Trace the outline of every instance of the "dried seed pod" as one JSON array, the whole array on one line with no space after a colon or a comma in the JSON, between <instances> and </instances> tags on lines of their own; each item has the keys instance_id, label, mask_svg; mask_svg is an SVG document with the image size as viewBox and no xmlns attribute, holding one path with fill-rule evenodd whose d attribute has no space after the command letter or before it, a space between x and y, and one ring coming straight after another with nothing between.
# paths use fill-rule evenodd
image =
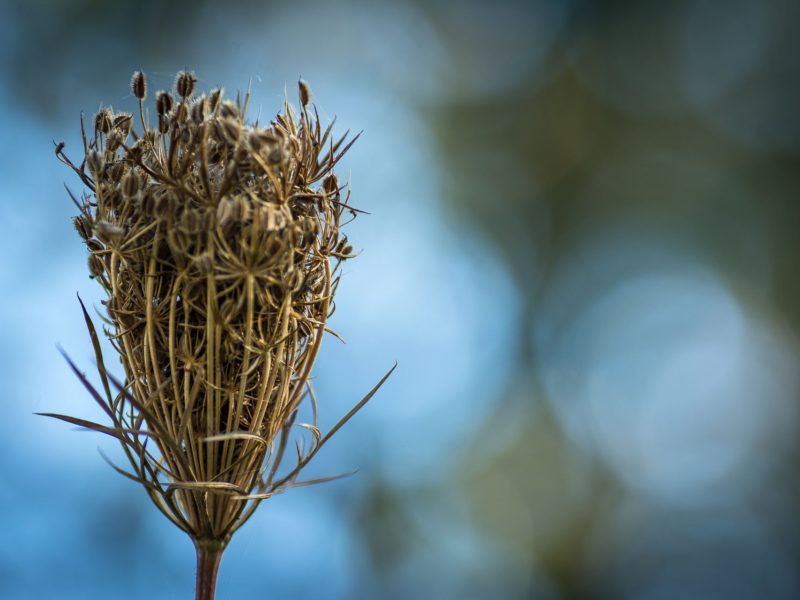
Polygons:
<instances>
[{"instance_id":1,"label":"dried seed pod","mask_svg":"<svg viewBox=\"0 0 800 600\"><path fill-rule=\"evenodd\" d=\"M155 206L155 196L151 193L144 193L141 198L140 203L140 208L143 214L149 217L154 217L156 213Z\"/></svg>"},{"instance_id":2,"label":"dried seed pod","mask_svg":"<svg viewBox=\"0 0 800 600\"><path fill-rule=\"evenodd\" d=\"M206 276L212 273L214 268L213 257L207 253L203 253L192 258L192 267L202 276Z\"/></svg>"},{"instance_id":3,"label":"dried seed pod","mask_svg":"<svg viewBox=\"0 0 800 600\"><path fill-rule=\"evenodd\" d=\"M111 182L102 186L102 195L104 204L108 207L108 217L113 219L114 217L113 211L119 210L122 206L123 197L119 192L116 185Z\"/></svg>"},{"instance_id":4,"label":"dried seed pod","mask_svg":"<svg viewBox=\"0 0 800 600\"><path fill-rule=\"evenodd\" d=\"M95 116L95 133L100 132L106 134L111 131L113 124L113 119L111 111L106 108L102 108Z\"/></svg>"},{"instance_id":5,"label":"dried seed pod","mask_svg":"<svg viewBox=\"0 0 800 600\"><path fill-rule=\"evenodd\" d=\"M126 167L125 162L118 160L112 164L109 169L109 177L111 181L121 181Z\"/></svg>"},{"instance_id":6,"label":"dried seed pod","mask_svg":"<svg viewBox=\"0 0 800 600\"><path fill-rule=\"evenodd\" d=\"M145 153L147 149L143 139L138 139L135 144L128 149L127 154L127 158L135 163L139 163Z\"/></svg>"},{"instance_id":7,"label":"dried seed pod","mask_svg":"<svg viewBox=\"0 0 800 600\"><path fill-rule=\"evenodd\" d=\"M178 95L185 99L189 97L193 92L197 81L193 73L189 71L182 71L177 74L175 82L175 89Z\"/></svg>"},{"instance_id":8,"label":"dried seed pod","mask_svg":"<svg viewBox=\"0 0 800 600\"><path fill-rule=\"evenodd\" d=\"M299 96L301 104L304 108L308 105L310 101L312 96L310 88L306 81L301 78L298 82L299 92Z\"/></svg>"},{"instance_id":9,"label":"dried seed pod","mask_svg":"<svg viewBox=\"0 0 800 600\"><path fill-rule=\"evenodd\" d=\"M220 202L217 208L216 217L218 223L220 227L226 227L234 218L234 208L232 199L228 198L223 198Z\"/></svg>"},{"instance_id":10,"label":"dried seed pod","mask_svg":"<svg viewBox=\"0 0 800 600\"><path fill-rule=\"evenodd\" d=\"M171 111L173 105L173 101L172 97L168 92L164 91L158 91L156 98L156 108L158 116L163 116L167 114Z\"/></svg>"},{"instance_id":11,"label":"dried seed pod","mask_svg":"<svg viewBox=\"0 0 800 600\"><path fill-rule=\"evenodd\" d=\"M253 173L247 161L249 155L249 151L246 144L236 144L233 157L235 162L238 163L238 173L240 178L248 177Z\"/></svg>"},{"instance_id":12,"label":"dried seed pod","mask_svg":"<svg viewBox=\"0 0 800 600\"><path fill-rule=\"evenodd\" d=\"M98 253L103 251L104 247L102 243L96 239L92 238L93 239L86 240L86 245L89 250L93 253Z\"/></svg>"},{"instance_id":13,"label":"dried seed pod","mask_svg":"<svg viewBox=\"0 0 800 600\"><path fill-rule=\"evenodd\" d=\"M262 149L273 146L279 142L278 138L271 132L267 130L253 130L248 137L248 142L251 148L255 152L260 152Z\"/></svg>"},{"instance_id":14,"label":"dried seed pod","mask_svg":"<svg viewBox=\"0 0 800 600\"><path fill-rule=\"evenodd\" d=\"M307 282L308 289L315 295L319 295L324 293L325 285L325 274L323 270L319 269L315 269L311 274Z\"/></svg>"},{"instance_id":15,"label":"dried seed pod","mask_svg":"<svg viewBox=\"0 0 800 600\"><path fill-rule=\"evenodd\" d=\"M128 136L132 128L133 120L131 113L118 113L114 118L113 125L114 129L120 132L125 139Z\"/></svg>"},{"instance_id":16,"label":"dried seed pod","mask_svg":"<svg viewBox=\"0 0 800 600\"><path fill-rule=\"evenodd\" d=\"M219 115L224 119L239 119L239 109L237 105L229 100L225 100L220 104L219 111Z\"/></svg>"},{"instance_id":17,"label":"dried seed pod","mask_svg":"<svg viewBox=\"0 0 800 600\"><path fill-rule=\"evenodd\" d=\"M112 155L112 156L116 154L116 152L124 141L122 134L117 130L113 130L108 136L106 142L106 152Z\"/></svg>"},{"instance_id":18,"label":"dried seed pod","mask_svg":"<svg viewBox=\"0 0 800 600\"><path fill-rule=\"evenodd\" d=\"M88 257L88 264L90 275L93 278L101 276L105 270L105 266L103 261L98 255L93 254Z\"/></svg>"},{"instance_id":19,"label":"dried seed pod","mask_svg":"<svg viewBox=\"0 0 800 600\"><path fill-rule=\"evenodd\" d=\"M136 71L133 75L131 81L131 89L134 96L140 100L144 100L146 96L146 91L147 87L144 73L140 71Z\"/></svg>"},{"instance_id":20,"label":"dried seed pod","mask_svg":"<svg viewBox=\"0 0 800 600\"><path fill-rule=\"evenodd\" d=\"M181 215L180 224L181 229L187 233L192 234L199 233L203 225L203 216L198 210L189 208L183 211Z\"/></svg>"},{"instance_id":21,"label":"dried seed pod","mask_svg":"<svg viewBox=\"0 0 800 600\"><path fill-rule=\"evenodd\" d=\"M186 265L188 258L191 254L193 242L193 235L178 228L170 228L167 232L167 242L177 267L182 268Z\"/></svg>"},{"instance_id":22,"label":"dried seed pod","mask_svg":"<svg viewBox=\"0 0 800 600\"><path fill-rule=\"evenodd\" d=\"M339 187L338 178L333 174L331 173L325 177L323 181L323 190L329 194L334 194L338 192Z\"/></svg>"},{"instance_id":23,"label":"dried seed pod","mask_svg":"<svg viewBox=\"0 0 800 600\"><path fill-rule=\"evenodd\" d=\"M100 221L95 224L95 233L100 240L107 243L115 243L120 241L125 232L124 228L114 224L104 221Z\"/></svg>"},{"instance_id":24,"label":"dried seed pod","mask_svg":"<svg viewBox=\"0 0 800 600\"><path fill-rule=\"evenodd\" d=\"M277 134L283 137L287 136L292 127L290 119L286 115L281 114L277 115L275 120L272 121L273 128Z\"/></svg>"},{"instance_id":25,"label":"dried seed pod","mask_svg":"<svg viewBox=\"0 0 800 600\"><path fill-rule=\"evenodd\" d=\"M102 155L98 151L93 149L88 152L86 156L86 163L95 179L99 178L104 165L104 161Z\"/></svg>"},{"instance_id":26,"label":"dried seed pod","mask_svg":"<svg viewBox=\"0 0 800 600\"><path fill-rule=\"evenodd\" d=\"M286 156L285 148L281 145L277 145L268 152L267 157L267 162L272 165L275 165L281 163L285 160Z\"/></svg>"},{"instance_id":27,"label":"dried seed pod","mask_svg":"<svg viewBox=\"0 0 800 600\"><path fill-rule=\"evenodd\" d=\"M230 118L226 118L218 121L224 139L233 144L237 142L241 133L241 127L238 121Z\"/></svg>"},{"instance_id":28,"label":"dried seed pod","mask_svg":"<svg viewBox=\"0 0 800 600\"><path fill-rule=\"evenodd\" d=\"M315 217L308 217L301 220L301 225L304 233L311 236L316 236L319 229L319 224Z\"/></svg>"},{"instance_id":29,"label":"dried seed pod","mask_svg":"<svg viewBox=\"0 0 800 600\"><path fill-rule=\"evenodd\" d=\"M246 197L242 196L236 196L232 202L232 218L238 222L244 222L250 218L251 210L250 205Z\"/></svg>"},{"instance_id":30,"label":"dried seed pod","mask_svg":"<svg viewBox=\"0 0 800 600\"><path fill-rule=\"evenodd\" d=\"M80 215L73 218L73 223L81 238L85 241L89 240L92 236L92 229L91 225L89 221L85 215Z\"/></svg>"},{"instance_id":31,"label":"dried seed pod","mask_svg":"<svg viewBox=\"0 0 800 600\"><path fill-rule=\"evenodd\" d=\"M155 216L162 218L167 218L172 216L174 212L174 197L171 193L167 192L165 193L159 194L154 197L153 211Z\"/></svg>"},{"instance_id":32,"label":"dried seed pod","mask_svg":"<svg viewBox=\"0 0 800 600\"><path fill-rule=\"evenodd\" d=\"M222 96L223 92L222 88L216 88L210 93L209 98L209 111L213 112L216 110Z\"/></svg>"},{"instance_id":33,"label":"dried seed pod","mask_svg":"<svg viewBox=\"0 0 800 600\"><path fill-rule=\"evenodd\" d=\"M126 197L131 198L136 195L140 188L140 181L138 176L131 168L122 179L122 189L123 193Z\"/></svg>"},{"instance_id":34,"label":"dried seed pod","mask_svg":"<svg viewBox=\"0 0 800 600\"><path fill-rule=\"evenodd\" d=\"M192 120L196 123L202 123L206 118L208 102L205 96L202 96L196 100L192 103L191 110L191 116Z\"/></svg>"}]
</instances>

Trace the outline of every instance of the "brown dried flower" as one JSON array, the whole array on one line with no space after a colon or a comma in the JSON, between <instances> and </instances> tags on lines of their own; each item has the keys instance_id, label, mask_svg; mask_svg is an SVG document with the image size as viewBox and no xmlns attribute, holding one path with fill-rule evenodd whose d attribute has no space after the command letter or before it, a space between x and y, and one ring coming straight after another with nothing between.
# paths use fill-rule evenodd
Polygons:
<instances>
[{"instance_id":1,"label":"brown dried flower","mask_svg":"<svg viewBox=\"0 0 800 600\"><path fill-rule=\"evenodd\" d=\"M343 193L332 170L355 140L332 139L331 126L322 129L316 110L309 110L310 90L301 80L299 114L287 103L267 128L245 123L249 92L241 103L223 100L221 89L188 105L197 79L188 71L176 77L177 105L166 91L156 95L159 130L148 128L141 103L147 93L144 73L136 72L130 85L140 109L136 127L130 114L103 109L96 117L93 137L84 140L85 160L77 167L57 145L57 156L77 173L89 191L79 200L73 198L80 211L74 225L90 250L89 272L103 286L112 330L108 334L125 370L124 382L107 373L94 327L84 308L84 314L94 345L102 387L97 391L73 365L76 372L106 413L112 425L102 425L63 415L50 415L118 438L132 467L123 474L142 484L153 502L169 520L192 537L198 550L198 597L208 598L222 550L263 499L297 484L296 477L323 445L376 391L389 374L325 436L316 426L316 404L309 380L333 307L340 263L352 256L352 248L340 231L345 221L360 212L349 204L349 192ZM279 472L289 440L299 431L307 433L293 466ZM302 401L311 402L313 421L293 429Z\"/></svg>"}]
</instances>

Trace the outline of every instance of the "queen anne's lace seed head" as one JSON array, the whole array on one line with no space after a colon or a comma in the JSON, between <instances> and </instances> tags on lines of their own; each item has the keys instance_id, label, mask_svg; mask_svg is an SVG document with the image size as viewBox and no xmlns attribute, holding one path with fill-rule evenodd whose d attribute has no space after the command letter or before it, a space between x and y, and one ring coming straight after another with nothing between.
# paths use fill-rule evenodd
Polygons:
<instances>
[{"instance_id":1,"label":"queen anne's lace seed head","mask_svg":"<svg viewBox=\"0 0 800 600\"><path fill-rule=\"evenodd\" d=\"M348 146L317 121L307 82L299 82L300 112L286 103L267 128L249 124L245 118L248 94L242 103L226 100L219 88L192 101L197 79L186 70L175 77L175 98L163 90L154 95L158 128L145 124L146 75L134 73L129 88L141 107L137 116L104 108L97 113L82 164L74 165L57 145L57 155L76 171L88 189L73 224L89 250L89 273L106 290L106 305L126 380L110 411L118 438L131 452L139 479L168 518L195 538L226 542L261 498L289 486L316 450L308 450L288 477L277 479L274 471L283 456L276 443L294 433L291 427L307 389L311 368L319 350L338 281L337 267L352 255L352 247L340 233L344 219L357 216L332 171ZM142 442L149 434L152 444L145 453Z\"/></svg>"}]
</instances>

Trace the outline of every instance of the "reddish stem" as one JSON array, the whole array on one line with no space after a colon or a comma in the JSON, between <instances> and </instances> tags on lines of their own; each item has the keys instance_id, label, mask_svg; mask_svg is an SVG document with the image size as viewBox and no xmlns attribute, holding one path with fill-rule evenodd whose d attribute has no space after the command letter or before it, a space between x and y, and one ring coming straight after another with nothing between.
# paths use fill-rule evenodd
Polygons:
<instances>
[{"instance_id":1,"label":"reddish stem","mask_svg":"<svg viewBox=\"0 0 800 600\"><path fill-rule=\"evenodd\" d=\"M224 549L224 544L218 540L196 540L195 544L197 556L196 595L196 600L214 600L218 570Z\"/></svg>"}]
</instances>

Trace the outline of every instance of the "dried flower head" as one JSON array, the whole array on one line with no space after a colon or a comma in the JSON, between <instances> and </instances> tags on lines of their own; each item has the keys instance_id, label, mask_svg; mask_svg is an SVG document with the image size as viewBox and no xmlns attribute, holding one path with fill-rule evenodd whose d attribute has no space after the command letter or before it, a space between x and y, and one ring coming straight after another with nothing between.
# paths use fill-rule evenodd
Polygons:
<instances>
[{"instance_id":1,"label":"dried flower head","mask_svg":"<svg viewBox=\"0 0 800 600\"><path fill-rule=\"evenodd\" d=\"M130 86L140 105L139 123L129 114L103 109L97 116L93 137L84 140L85 162L76 167L58 144L56 154L78 174L89 191L76 203L80 211L74 225L90 250L89 271L105 290L111 340L124 365L124 382L107 373L92 322L83 310L95 347L102 387L98 392L80 375L111 421L110 427L61 415L57 417L115 436L123 446L132 469L124 474L142 484L158 508L201 547L221 550L262 500L295 484L296 477L327 440L373 395L385 378L324 437L316 426L316 404L309 380L332 310L340 263L352 257L352 248L340 230L358 211L349 204L349 192L341 189L332 170L354 141L331 137L331 126L322 129L316 111L309 111L309 86L301 81L299 114L287 103L267 128L245 122L249 92L241 103L222 99L221 89L188 105L197 79L184 71L176 77L177 104L166 91L155 96L159 130L148 128L141 105L146 92L144 73L135 73ZM279 471L289 439L298 432L306 431L306 445L298 445L297 461L289 470ZM293 429L302 401L310 400L313 420Z\"/></svg>"}]
</instances>

